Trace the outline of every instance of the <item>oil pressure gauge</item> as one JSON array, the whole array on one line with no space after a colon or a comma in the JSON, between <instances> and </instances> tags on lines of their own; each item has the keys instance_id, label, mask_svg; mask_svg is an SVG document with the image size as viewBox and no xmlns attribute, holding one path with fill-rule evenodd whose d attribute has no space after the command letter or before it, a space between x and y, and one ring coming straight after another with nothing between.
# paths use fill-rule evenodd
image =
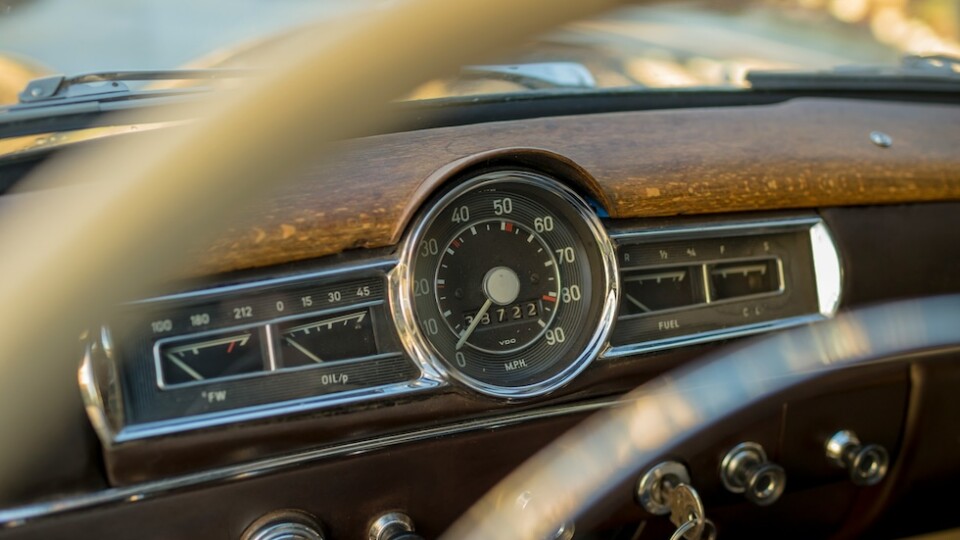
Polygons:
<instances>
[{"instance_id":1,"label":"oil pressure gauge","mask_svg":"<svg viewBox=\"0 0 960 540\"><path fill-rule=\"evenodd\" d=\"M281 325L279 330L281 347L280 363L282 367L297 367L322 365L347 359L360 359L377 354L377 348L369 309L365 309L327 316L306 321L298 320Z\"/></svg>"},{"instance_id":2,"label":"oil pressure gauge","mask_svg":"<svg viewBox=\"0 0 960 540\"><path fill-rule=\"evenodd\" d=\"M520 397L544 394L569 381L595 357L605 340L617 303L617 275L612 246L595 214L584 200L554 179L527 171L501 171L474 177L447 192L419 221L405 247L403 262L393 274L393 306L402 322L401 331L411 354L477 390L496 396Z\"/></svg>"}]
</instances>

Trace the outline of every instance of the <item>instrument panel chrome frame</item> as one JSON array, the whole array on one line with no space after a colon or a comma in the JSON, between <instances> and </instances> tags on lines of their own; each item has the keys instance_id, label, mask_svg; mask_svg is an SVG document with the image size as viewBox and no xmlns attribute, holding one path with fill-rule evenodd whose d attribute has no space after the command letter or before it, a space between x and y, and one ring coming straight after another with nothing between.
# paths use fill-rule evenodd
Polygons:
<instances>
[{"instance_id":1,"label":"instrument panel chrome frame","mask_svg":"<svg viewBox=\"0 0 960 540\"><path fill-rule=\"evenodd\" d=\"M421 232L449 201L466 191L489 182L524 181L521 177L490 179L485 174L468 180L446 194L440 202L418 220L414 229L405 238L399 260L391 257L338 266L320 271L162 296L132 302L127 305L146 305L161 302L193 299L320 279L332 279L370 272L380 272L387 277L385 297L375 303L385 303L403 348L421 371L421 377L406 382L349 391L330 395L248 407L191 417L125 426L121 386L115 376L108 381L98 380L100 362L116 370L112 340L108 328L101 328L97 336L88 336L82 361L78 371L78 382L88 417L105 448L124 442L332 407L444 387L452 378L483 394L509 399L539 396L558 389L574 378L594 361L626 356L779 330L828 318L837 312L842 290L842 267L839 254L826 225L816 214L789 218L749 220L706 225L614 230L609 233L586 202L577 194L556 180L536 174L537 180L528 182L551 190L573 204L578 214L584 217L601 250L607 287L600 321L586 349L577 359L575 366L542 384L514 389L465 382L443 366L433 355L413 316L410 294L409 261ZM816 274L819 313L628 345L610 346L608 340L619 310L620 288L616 248L635 239L665 239L746 236L799 229L809 229ZM112 410L105 404L108 399L117 405ZM353 304L340 309L356 308Z\"/></svg>"},{"instance_id":2,"label":"instrument panel chrome frame","mask_svg":"<svg viewBox=\"0 0 960 540\"><path fill-rule=\"evenodd\" d=\"M817 294L818 312L809 314L662 339L608 347L601 355L602 360L639 355L650 352L746 336L794 327L830 318L836 314L840 304L842 293L843 270L839 252L824 221L816 213L792 217L774 218L711 223L699 225L670 226L645 229L636 228L613 231L610 235L617 247L650 241L739 237L747 237L771 233L807 230L809 235Z\"/></svg>"},{"instance_id":3,"label":"instrument panel chrome frame","mask_svg":"<svg viewBox=\"0 0 960 540\"><path fill-rule=\"evenodd\" d=\"M85 340L85 349L78 371L78 381L81 395L87 415L103 446L109 448L127 442L273 417L336 407L372 400L436 389L447 384L444 380L429 376L421 371L421 377L404 382L271 403L188 417L138 424L124 425L122 408L111 412L106 403L108 396L114 396L122 406L122 388L116 376L107 381L97 379L98 366L104 365L116 370L112 341L107 327L102 327L96 336L88 335ZM274 286L321 280L356 277L358 273L380 273L383 277L398 263L392 257L339 266L309 273L248 282L156 297L127 303L128 306L147 305L161 302L195 299ZM364 302L330 310L336 311L387 302L387 291L379 302ZM403 355L403 351L366 358L374 358ZM302 316L317 315L313 313Z\"/></svg>"},{"instance_id":4,"label":"instrument panel chrome frame","mask_svg":"<svg viewBox=\"0 0 960 540\"><path fill-rule=\"evenodd\" d=\"M538 172L505 169L481 174L467 179L445 193L424 212L419 215L401 245L399 262L388 274L388 299L398 334L407 353L420 365L424 375L440 382L452 379L470 389L488 396L512 400L529 398L546 395L566 385L590 365L607 346L619 306L620 293L619 272L614 244L593 208L581 196L558 180ZM502 183L523 184L534 186L559 198L562 203L569 204L589 230L598 248L602 268L592 268L594 272L602 272L603 288L598 295L603 301L596 327L584 348L567 368L546 380L533 384L515 387L499 386L479 381L446 366L419 327L414 310L412 264L416 257L419 244L426 230L451 203L468 192L494 184Z\"/></svg>"}]
</instances>

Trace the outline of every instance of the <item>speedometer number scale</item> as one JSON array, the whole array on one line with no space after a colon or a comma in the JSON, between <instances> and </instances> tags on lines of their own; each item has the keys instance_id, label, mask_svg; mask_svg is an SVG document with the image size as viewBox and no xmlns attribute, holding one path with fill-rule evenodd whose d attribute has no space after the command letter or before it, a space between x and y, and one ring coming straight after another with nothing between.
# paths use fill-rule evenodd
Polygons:
<instances>
[{"instance_id":1,"label":"speedometer number scale","mask_svg":"<svg viewBox=\"0 0 960 540\"><path fill-rule=\"evenodd\" d=\"M533 173L512 171L491 173L470 179L449 191L420 220L404 252L404 260L394 281L398 315L405 344L415 357L475 389L488 394L507 397L523 397L545 393L567 382L588 364L603 343L616 302L616 274L610 244L592 211L578 196L552 179Z\"/></svg>"},{"instance_id":2,"label":"speedometer number scale","mask_svg":"<svg viewBox=\"0 0 960 540\"><path fill-rule=\"evenodd\" d=\"M459 351L465 348L496 354L515 352L535 343L550 327L557 312L556 305L561 287L560 272L555 258L538 234L511 220L501 219L472 224L450 241L441 255L434 282L438 306L449 330L459 337L455 349Z\"/></svg>"}]
</instances>

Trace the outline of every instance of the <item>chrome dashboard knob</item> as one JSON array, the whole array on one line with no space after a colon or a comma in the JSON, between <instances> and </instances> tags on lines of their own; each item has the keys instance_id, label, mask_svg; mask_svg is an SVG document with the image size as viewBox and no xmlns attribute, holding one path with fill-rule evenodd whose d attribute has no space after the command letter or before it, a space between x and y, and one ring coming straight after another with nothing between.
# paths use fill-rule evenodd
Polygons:
<instances>
[{"instance_id":1,"label":"chrome dashboard knob","mask_svg":"<svg viewBox=\"0 0 960 540\"><path fill-rule=\"evenodd\" d=\"M848 430L842 430L835 433L826 443L826 457L832 464L848 470L852 482L859 486L870 486L875 485L884 479L889 467L889 454L883 446L875 444L862 445L856 434Z\"/></svg>"},{"instance_id":2,"label":"chrome dashboard knob","mask_svg":"<svg viewBox=\"0 0 960 540\"><path fill-rule=\"evenodd\" d=\"M407 514L400 512L389 512L380 516L372 522L368 534L368 540L406 540L423 539L415 531L413 520Z\"/></svg>"},{"instance_id":3,"label":"chrome dashboard knob","mask_svg":"<svg viewBox=\"0 0 960 540\"><path fill-rule=\"evenodd\" d=\"M726 454L721 463L721 480L726 489L733 493L742 494L751 502L760 506L767 506L777 501L784 492L786 481L786 473L782 467L769 461L762 446L753 442L745 442L734 447Z\"/></svg>"},{"instance_id":4,"label":"chrome dashboard knob","mask_svg":"<svg viewBox=\"0 0 960 540\"><path fill-rule=\"evenodd\" d=\"M241 540L325 540L320 524L311 514L298 510L279 510L265 515L252 523L241 536Z\"/></svg>"}]
</instances>

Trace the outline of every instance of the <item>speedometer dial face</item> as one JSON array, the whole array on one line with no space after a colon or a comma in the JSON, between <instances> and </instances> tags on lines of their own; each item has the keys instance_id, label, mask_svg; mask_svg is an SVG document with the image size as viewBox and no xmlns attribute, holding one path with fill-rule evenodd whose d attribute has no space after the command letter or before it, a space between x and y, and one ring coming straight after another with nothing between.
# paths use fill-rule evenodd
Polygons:
<instances>
[{"instance_id":1,"label":"speedometer dial face","mask_svg":"<svg viewBox=\"0 0 960 540\"><path fill-rule=\"evenodd\" d=\"M453 239L441 253L434 283L439 310L450 331L458 337L457 351L467 347L479 351L495 354L503 354L518 351L534 344L552 324L557 312L556 306L562 286L558 264L550 249L537 233L511 219L495 219L471 224ZM499 253L495 267L488 264L490 253Z\"/></svg>"},{"instance_id":2,"label":"speedometer dial face","mask_svg":"<svg viewBox=\"0 0 960 540\"><path fill-rule=\"evenodd\" d=\"M604 341L616 303L616 277L611 246L593 212L582 199L552 179L527 171L492 172L467 181L447 193L421 220L404 254L403 274L397 281L400 315L410 333L406 340L412 353L473 388L494 395L513 397L543 394L563 384L587 365Z\"/></svg>"}]
</instances>

